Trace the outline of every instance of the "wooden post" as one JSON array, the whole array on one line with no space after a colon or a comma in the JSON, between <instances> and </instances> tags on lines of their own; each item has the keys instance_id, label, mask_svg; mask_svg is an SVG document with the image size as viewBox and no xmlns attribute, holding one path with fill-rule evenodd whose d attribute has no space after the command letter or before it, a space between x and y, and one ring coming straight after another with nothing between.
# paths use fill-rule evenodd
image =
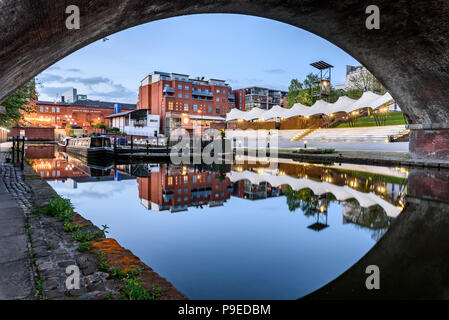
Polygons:
<instances>
[{"instance_id":1,"label":"wooden post","mask_svg":"<svg viewBox=\"0 0 449 320\"><path fill-rule=\"evenodd\" d=\"M16 147L16 158L18 164L20 160L20 138L18 135L16 139L17 140Z\"/></svg>"},{"instance_id":2,"label":"wooden post","mask_svg":"<svg viewBox=\"0 0 449 320\"><path fill-rule=\"evenodd\" d=\"M147 156L149 153L149 141L147 138L146 142Z\"/></svg>"},{"instance_id":3,"label":"wooden post","mask_svg":"<svg viewBox=\"0 0 449 320\"><path fill-rule=\"evenodd\" d=\"M15 164L15 137L12 137L12 163Z\"/></svg>"},{"instance_id":4,"label":"wooden post","mask_svg":"<svg viewBox=\"0 0 449 320\"><path fill-rule=\"evenodd\" d=\"M23 172L24 168L24 160L25 146L25 142L26 138L24 136L22 139L21 159L21 169Z\"/></svg>"},{"instance_id":5,"label":"wooden post","mask_svg":"<svg viewBox=\"0 0 449 320\"><path fill-rule=\"evenodd\" d=\"M133 150L133 136L131 136L131 150Z\"/></svg>"}]
</instances>

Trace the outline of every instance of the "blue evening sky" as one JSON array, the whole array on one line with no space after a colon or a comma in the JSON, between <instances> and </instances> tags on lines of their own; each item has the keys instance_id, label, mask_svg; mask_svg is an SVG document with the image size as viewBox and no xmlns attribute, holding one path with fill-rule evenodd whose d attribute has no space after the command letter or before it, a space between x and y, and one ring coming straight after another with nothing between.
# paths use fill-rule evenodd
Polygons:
<instances>
[{"instance_id":1,"label":"blue evening sky","mask_svg":"<svg viewBox=\"0 0 449 320\"><path fill-rule=\"evenodd\" d=\"M187 74L193 77L201 76L226 80L235 89L251 86L259 86L287 90L291 79L296 78L302 81L308 73L316 71L309 64L321 59L335 66L333 70L333 85L344 83L346 65L359 65L357 61L345 52L326 40L299 28L275 21L251 16L224 14L203 14L185 16L161 20L128 29L108 37L108 41L98 41L68 56L37 76L44 86L39 91L41 100L52 100L59 99L61 93L72 87L78 88L78 94L87 94L88 98L132 103L136 102L140 80L154 70Z\"/></svg>"}]
</instances>

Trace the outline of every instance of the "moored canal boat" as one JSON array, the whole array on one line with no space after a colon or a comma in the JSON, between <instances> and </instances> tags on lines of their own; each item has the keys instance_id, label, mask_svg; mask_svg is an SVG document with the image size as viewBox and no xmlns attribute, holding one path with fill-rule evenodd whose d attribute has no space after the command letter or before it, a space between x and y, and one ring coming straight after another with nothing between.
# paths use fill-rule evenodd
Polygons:
<instances>
[{"instance_id":1,"label":"moored canal boat","mask_svg":"<svg viewBox=\"0 0 449 320\"><path fill-rule=\"evenodd\" d=\"M70 137L66 137L64 138L59 140L58 145L58 150L62 152L66 152L66 150L68 143L69 140L73 138Z\"/></svg>"},{"instance_id":2,"label":"moored canal boat","mask_svg":"<svg viewBox=\"0 0 449 320\"><path fill-rule=\"evenodd\" d=\"M90 161L100 162L113 159L114 153L111 144L110 138L101 136L94 136L96 137L79 138L75 138L67 140L66 152L70 154L81 158Z\"/></svg>"}]
</instances>

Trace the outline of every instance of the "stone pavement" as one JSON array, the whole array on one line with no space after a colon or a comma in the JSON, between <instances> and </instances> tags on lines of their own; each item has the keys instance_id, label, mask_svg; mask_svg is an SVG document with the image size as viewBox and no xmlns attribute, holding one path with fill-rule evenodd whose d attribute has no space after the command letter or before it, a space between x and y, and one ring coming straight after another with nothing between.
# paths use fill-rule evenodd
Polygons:
<instances>
[{"instance_id":1,"label":"stone pavement","mask_svg":"<svg viewBox=\"0 0 449 320\"><path fill-rule=\"evenodd\" d=\"M0 299L34 299L34 274L32 265L28 254L29 250L29 245L28 238L25 227L25 214L23 206L18 203L13 196L23 192L27 192L26 189L19 187L15 184L10 184L11 172L14 177L16 172L11 165L4 163L5 153L0 152Z\"/></svg>"}]
</instances>

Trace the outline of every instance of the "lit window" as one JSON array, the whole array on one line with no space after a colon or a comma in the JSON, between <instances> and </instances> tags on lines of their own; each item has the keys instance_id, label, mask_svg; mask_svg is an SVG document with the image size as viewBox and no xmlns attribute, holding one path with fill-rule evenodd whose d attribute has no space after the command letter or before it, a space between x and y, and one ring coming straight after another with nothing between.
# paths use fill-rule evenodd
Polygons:
<instances>
[{"instance_id":1,"label":"lit window","mask_svg":"<svg viewBox=\"0 0 449 320\"><path fill-rule=\"evenodd\" d=\"M168 110L172 111L173 109L173 102L171 101L169 102L168 103Z\"/></svg>"},{"instance_id":2,"label":"lit window","mask_svg":"<svg viewBox=\"0 0 449 320\"><path fill-rule=\"evenodd\" d=\"M188 183L188 176L184 176L184 177L183 180L184 178L184 183Z\"/></svg>"},{"instance_id":3,"label":"lit window","mask_svg":"<svg viewBox=\"0 0 449 320\"><path fill-rule=\"evenodd\" d=\"M49 108L47 107L45 107L45 112L49 112Z\"/></svg>"},{"instance_id":4,"label":"lit window","mask_svg":"<svg viewBox=\"0 0 449 320\"><path fill-rule=\"evenodd\" d=\"M198 105L197 104L193 104L193 111L196 112L197 112L198 108Z\"/></svg>"},{"instance_id":5,"label":"lit window","mask_svg":"<svg viewBox=\"0 0 449 320\"><path fill-rule=\"evenodd\" d=\"M189 105L190 104L186 103L184 105L184 111L189 111Z\"/></svg>"},{"instance_id":6,"label":"lit window","mask_svg":"<svg viewBox=\"0 0 449 320\"><path fill-rule=\"evenodd\" d=\"M171 185L173 184L173 177L168 177L168 184Z\"/></svg>"}]
</instances>

